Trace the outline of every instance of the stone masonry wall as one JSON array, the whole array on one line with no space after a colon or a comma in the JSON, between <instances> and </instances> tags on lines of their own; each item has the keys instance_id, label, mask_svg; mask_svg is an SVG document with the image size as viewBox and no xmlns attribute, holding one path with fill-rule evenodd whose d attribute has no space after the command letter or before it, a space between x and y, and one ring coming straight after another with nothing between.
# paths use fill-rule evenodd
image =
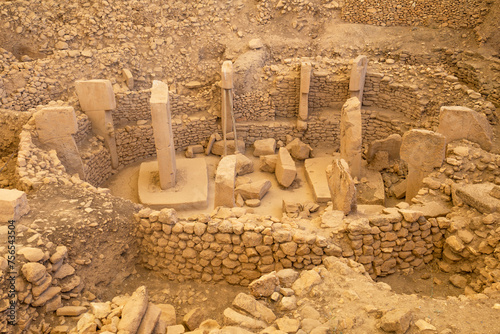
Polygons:
<instances>
[{"instance_id":1,"label":"stone masonry wall","mask_svg":"<svg viewBox=\"0 0 500 334\"><path fill-rule=\"evenodd\" d=\"M275 119L275 111L272 105L269 93L256 91L254 92L234 96L234 115L236 122L255 121L269 121Z\"/></svg>"},{"instance_id":2,"label":"stone masonry wall","mask_svg":"<svg viewBox=\"0 0 500 334\"><path fill-rule=\"evenodd\" d=\"M142 252L142 261L145 267L160 272L172 280L199 279L206 281L216 281L225 280L232 284L248 285L252 280L266 273L284 268L308 269L315 265L321 264L324 257L333 255L354 259L363 264L371 276L383 276L394 272L398 269L405 269L418 267L432 260L435 250L438 254L440 250L434 247L433 239L443 236L439 231L433 232L433 222L426 220L421 213L409 210L387 209L386 213L368 219L364 218L350 221L345 228L335 235L336 240L324 237L318 233L299 229L294 221L280 221L274 218L246 214L239 209L228 209L220 208L213 216L200 215L195 219L186 220L177 218L175 210L165 209L158 211L144 209L135 215L136 232Z\"/></svg>"},{"instance_id":3,"label":"stone masonry wall","mask_svg":"<svg viewBox=\"0 0 500 334\"><path fill-rule=\"evenodd\" d=\"M384 26L432 26L437 25L441 27L462 28L473 28L482 22L483 18L488 12L489 8L486 2L479 0L458 1L456 0L443 0L439 1L429 0L410 1L402 0L388 0L384 1L372 0L358 1L360 0L346 0L341 15L343 20L354 23L360 23Z\"/></svg>"},{"instance_id":4,"label":"stone masonry wall","mask_svg":"<svg viewBox=\"0 0 500 334\"><path fill-rule=\"evenodd\" d=\"M92 147L88 150L81 154L84 167L86 181L93 185L93 186L97 187L103 182L108 179L111 174L111 158L110 153L101 142L96 141L96 145Z\"/></svg>"}]
</instances>

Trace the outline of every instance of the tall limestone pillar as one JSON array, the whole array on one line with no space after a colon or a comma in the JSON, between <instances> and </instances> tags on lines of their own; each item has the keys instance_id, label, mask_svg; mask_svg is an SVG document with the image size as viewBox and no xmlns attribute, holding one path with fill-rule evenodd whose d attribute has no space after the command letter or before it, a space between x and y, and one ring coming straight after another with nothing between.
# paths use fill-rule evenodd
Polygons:
<instances>
[{"instance_id":1,"label":"tall limestone pillar","mask_svg":"<svg viewBox=\"0 0 500 334\"><path fill-rule=\"evenodd\" d=\"M308 103L310 86L311 76L312 67L310 63L303 62L301 63L300 82L300 87L299 110L299 119L305 122L308 118Z\"/></svg>"},{"instance_id":2,"label":"tall limestone pillar","mask_svg":"<svg viewBox=\"0 0 500 334\"><path fill-rule=\"evenodd\" d=\"M351 176L361 178L361 167L362 157L361 153L362 149L362 129L361 104L357 97L352 97L346 101L342 108L340 123L340 152L341 158L347 162L350 168Z\"/></svg>"},{"instance_id":3,"label":"tall limestone pillar","mask_svg":"<svg viewBox=\"0 0 500 334\"><path fill-rule=\"evenodd\" d=\"M222 66L221 77L222 100L221 103L221 113L222 129L224 141L224 155L228 154L227 153L227 148L226 143L227 133L234 132L234 137L235 143L237 142L236 131L236 127L233 123L233 87L234 89L233 80L233 67L232 62L228 60L224 62Z\"/></svg>"},{"instance_id":4,"label":"tall limestone pillar","mask_svg":"<svg viewBox=\"0 0 500 334\"><path fill-rule=\"evenodd\" d=\"M175 149L172 129L168 85L160 81L154 80L151 92L150 104L151 108L152 122L156 148L160 183L160 187L164 190L174 186L176 181L176 172Z\"/></svg>"},{"instance_id":5,"label":"tall limestone pillar","mask_svg":"<svg viewBox=\"0 0 500 334\"><path fill-rule=\"evenodd\" d=\"M107 148L110 152L111 158L111 163L113 168L118 168L118 159L112 114L112 110L116 108L116 102L112 86L110 80L105 80L95 79L97 80L76 81L75 85L81 108L91 121L94 133L103 137Z\"/></svg>"},{"instance_id":6,"label":"tall limestone pillar","mask_svg":"<svg viewBox=\"0 0 500 334\"><path fill-rule=\"evenodd\" d=\"M366 76L368 60L366 56L361 55L354 59L351 71L350 83L349 84L350 97L357 97L361 103L363 100L363 93L365 82L365 76Z\"/></svg>"}]
</instances>

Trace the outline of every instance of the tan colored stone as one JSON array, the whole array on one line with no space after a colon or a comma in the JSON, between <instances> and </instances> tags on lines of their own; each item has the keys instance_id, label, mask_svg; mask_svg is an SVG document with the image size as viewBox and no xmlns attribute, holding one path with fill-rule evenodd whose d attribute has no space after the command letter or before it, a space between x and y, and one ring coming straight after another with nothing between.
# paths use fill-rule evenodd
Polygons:
<instances>
[{"instance_id":1,"label":"tan colored stone","mask_svg":"<svg viewBox=\"0 0 500 334\"><path fill-rule=\"evenodd\" d=\"M120 322L118 324L118 330L121 331L133 333L136 333L139 327L143 317L148 307L148 298L147 291L145 286L141 286L135 291L125 304L122 310L122 314Z\"/></svg>"},{"instance_id":2,"label":"tan colored stone","mask_svg":"<svg viewBox=\"0 0 500 334\"><path fill-rule=\"evenodd\" d=\"M343 212L347 215L352 211L356 211L356 189L352 178L349 172L349 168L345 160L341 159L335 159L332 164L326 170L331 197L333 210L339 210Z\"/></svg>"},{"instance_id":3,"label":"tan colored stone","mask_svg":"<svg viewBox=\"0 0 500 334\"><path fill-rule=\"evenodd\" d=\"M253 145L254 145L254 149L253 154L254 156L273 155L275 154L276 146L276 140L273 138L268 138L266 139L256 140Z\"/></svg>"},{"instance_id":4,"label":"tan colored stone","mask_svg":"<svg viewBox=\"0 0 500 334\"><path fill-rule=\"evenodd\" d=\"M214 207L222 206L231 207L235 207L235 191L236 165L236 155L229 155L222 158L217 168L215 182Z\"/></svg>"},{"instance_id":5,"label":"tan colored stone","mask_svg":"<svg viewBox=\"0 0 500 334\"><path fill-rule=\"evenodd\" d=\"M276 166L275 172L276 178L279 184L285 187L289 187L293 182L297 174L295 163L289 153L287 149L282 146L279 150Z\"/></svg>"},{"instance_id":6,"label":"tan colored stone","mask_svg":"<svg viewBox=\"0 0 500 334\"><path fill-rule=\"evenodd\" d=\"M360 101L355 96L346 101L342 108L340 123L340 155L348 164L350 168L350 172L353 177L361 178L361 166L362 132L361 105Z\"/></svg>"},{"instance_id":7,"label":"tan colored stone","mask_svg":"<svg viewBox=\"0 0 500 334\"><path fill-rule=\"evenodd\" d=\"M368 61L367 56L361 55L353 60L349 85L350 97L357 97L359 101L363 101L363 94L367 69Z\"/></svg>"},{"instance_id":8,"label":"tan colored stone","mask_svg":"<svg viewBox=\"0 0 500 334\"><path fill-rule=\"evenodd\" d=\"M29 206L25 192L14 189L5 189L1 188L0 191L0 223L4 222L6 223L10 220L19 220L23 215L27 214L30 210Z\"/></svg>"},{"instance_id":9,"label":"tan colored stone","mask_svg":"<svg viewBox=\"0 0 500 334\"><path fill-rule=\"evenodd\" d=\"M240 194L244 200L253 199L261 199L264 197L271 187L271 182L268 180L260 180L260 181L243 184L239 186L235 189L236 194Z\"/></svg>"}]
</instances>

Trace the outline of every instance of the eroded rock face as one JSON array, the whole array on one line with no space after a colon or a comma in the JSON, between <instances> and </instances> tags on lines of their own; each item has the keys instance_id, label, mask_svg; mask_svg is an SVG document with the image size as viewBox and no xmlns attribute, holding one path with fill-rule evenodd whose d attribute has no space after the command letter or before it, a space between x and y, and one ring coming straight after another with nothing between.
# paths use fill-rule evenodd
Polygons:
<instances>
[{"instance_id":1,"label":"eroded rock face","mask_svg":"<svg viewBox=\"0 0 500 334\"><path fill-rule=\"evenodd\" d=\"M492 130L487 118L484 114L475 111L466 107L458 106L443 106L440 110L439 125L437 132L444 135L446 138L446 143L461 139L466 139L470 141L478 143L483 149L488 151L491 150L492 144Z\"/></svg>"},{"instance_id":2,"label":"eroded rock face","mask_svg":"<svg viewBox=\"0 0 500 334\"><path fill-rule=\"evenodd\" d=\"M352 211L356 210L356 190L354 182L349 172L349 167L344 159L335 159L330 166L326 170L332 201L333 210L339 210L343 212L347 215Z\"/></svg>"}]
</instances>

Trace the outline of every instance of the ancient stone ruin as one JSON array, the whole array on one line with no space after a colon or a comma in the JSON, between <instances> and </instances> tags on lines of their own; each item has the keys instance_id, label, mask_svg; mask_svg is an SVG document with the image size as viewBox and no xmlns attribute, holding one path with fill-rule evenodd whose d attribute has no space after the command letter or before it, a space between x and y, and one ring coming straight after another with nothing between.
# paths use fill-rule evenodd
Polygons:
<instances>
[{"instance_id":1,"label":"ancient stone ruin","mask_svg":"<svg viewBox=\"0 0 500 334\"><path fill-rule=\"evenodd\" d=\"M303 0L97 1L35 1L9 0L0 4L0 333L234 334L427 333L498 333L500 312L500 150L498 112L500 105L500 1Z\"/></svg>"}]
</instances>

